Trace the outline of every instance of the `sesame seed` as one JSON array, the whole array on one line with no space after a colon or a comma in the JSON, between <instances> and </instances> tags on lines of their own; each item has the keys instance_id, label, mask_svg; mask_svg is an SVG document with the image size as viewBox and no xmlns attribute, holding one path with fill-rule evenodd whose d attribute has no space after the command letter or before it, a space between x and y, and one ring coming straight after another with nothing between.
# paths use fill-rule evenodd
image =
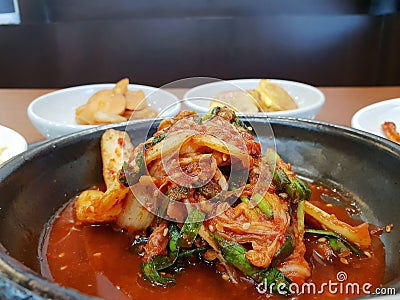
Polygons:
<instances>
[{"instance_id":1,"label":"sesame seed","mask_svg":"<svg viewBox=\"0 0 400 300\"><path fill-rule=\"evenodd\" d=\"M223 232L223 226L221 224L217 223L216 225L216 229L221 232L222 230Z\"/></svg>"},{"instance_id":2,"label":"sesame seed","mask_svg":"<svg viewBox=\"0 0 400 300\"><path fill-rule=\"evenodd\" d=\"M341 259L340 257L340 262L344 264L348 265L349 263L347 259L342 257Z\"/></svg>"},{"instance_id":3,"label":"sesame seed","mask_svg":"<svg viewBox=\"0 0 400 300\"><path fill-rule=\"evenodd\" d=\"M60 268L61 271L65 270L65 269L69 266L65 265L61 267Z\"/></svg>"},{"instance_id":4,"label":"sesame seed","mask_svg":"<svg viewBox=\"0 0 400 300\"><path fill-rule=\"evenodd\" d=\"M323 243L327 241L328 240L324 237L322 237L318 239L319 244L320 243Z\"/></svg>"},{"instance_id":5,"label":"sesame seed","mask_svg":"<svg viewBox=\"0 0 400 300\"><path fill-rule=\"evenodd\" d=\"M388 233L392 231L391 230L393 226L391 223L390 225L386 225L385 227L385 231Z\"/></svg>"},{"instance_id":6,"label":"sesame seed","mask_svg":"<svg viewBox=\"0 0 400 300\"><path fill-rule=\"evenodd\" d=\"M168 234L168 228L165 228L163 232L163 236L166 237Z\"/></svg>"},{"instance_id":7,"label":"sesame seed","mask_svg":"<svg viewBox=\"0 0 400 300\"><path fill-rule=\"evenodd\" d=\"M330 203L328 203L327 202L326 207L332 207L334 206Z\"/></svg>"},{"instance_id":8,"label":"sesame seed","mask_svg":"<svg viewBox=\"0 0 400 300\"><path fill-rule=\"evenodd\" d=\"M228 275L224 273L225 274L221 274L223 275L221 276L223 280L228 281L229 280L229 276Z\"/></svg>"},{"instance_id":9,"label":"sesame seed","mask_svg":"<svg viewBox=\"0 0 400 300\"><path fill-rule=\"evenodd\" d=\"M98 252L93 254L94 257L98 257L102 255L102 253Z\"/></svg>"},{"instance_id":10,"label":"sesame seed","mask_svg":"<svg viewBox=\"0 0 400 300\"><path fill-rule=\"evenodd\" d=\"M208 227L211 232L214 232L215 230L214 226L213 225L209 225Z\"/></svg>"},{"instance_id":11,"label":"sesame seed","mask_svg":"<svg viewBox=\"0 0 400 300\"><path fill-rule=\"evenodd\" d=\"M61 258L65 256L65 255L64 251L63 253L61 253L57 256L60 258Z\"/></svg>"},{"instance_id":12,"label":"sesame seed","mask_svg":"<svg viewBox=\"0 0 400 300\"><path fill-rule=\"evenodd\" d=\"M284 199L288 198L288 194L286 193L279 193L279 196Z\"/></svg>"},{"instance_id":13,"label":"sesame seed","mask_svg":"<svg viewBox=\"0 0 400 300\"><path fill-rule=\"evenodd\" d=\"M243 229L245 230L249 229L250 225L250 223L246 222L248 223L244 223L242 226Z\"/></svg>"}]
</instances>

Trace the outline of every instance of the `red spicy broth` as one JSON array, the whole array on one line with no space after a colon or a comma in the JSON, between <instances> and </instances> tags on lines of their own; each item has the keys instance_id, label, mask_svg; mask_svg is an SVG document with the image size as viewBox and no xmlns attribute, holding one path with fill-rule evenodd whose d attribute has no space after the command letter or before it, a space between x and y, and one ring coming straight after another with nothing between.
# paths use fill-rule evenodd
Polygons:
<instances>
[{"instance_id":1,"label":"red spicy broth","mask_svg":"<svg viewBox=\"0 0 400 300\"><path fill-rule=\"evenodd\" d=\"M237 286L222 279L220 274L211 267L201 262L190 263L185 267L185 271L176 276L176 286L164 288L152 286L141 277L141 258L136 254L131 253L129 249L134 237L126 232L118 231L107 225L80 225L75 221L74 201L71 201L55 218L50 228L46 233L42 242L41 257L41 263L42 275L64 286L74 288L84 293L109 299L158 299L161 295L162 299L228 299L265 299L266 295L258 292L252 283L244 280ZM354 258L344 261L332 256L328 260L324 255L326 241L320 237L307 234L305 240L307 250L306 258L312 269L312 275L308 282L315 285L316 290L307 295L300 295L299 299L321 299L322 284L327 282L342 283L342 291L334 291L330 298L339 299L349 297L346 291L353 291L354 296L361 294L363 284L371 284L368 290L372 292L383 281L385 262L385 256L383 244L377 235L372 235L372 244L367 254L371 257L363 258ZM310 201L329 213L333 213L340 219L352 225L360 223L351 218L344 207L333 206L320 198L322 194L341 199L338 193L318 185L311 185L312 197ZM345 289L344 283L357 283L360 287L360 291ZM324 287L325 293L329 292L328 287ZM312 223L312 219L306 219L307 223Z\"/></svg>"}]
</instances>

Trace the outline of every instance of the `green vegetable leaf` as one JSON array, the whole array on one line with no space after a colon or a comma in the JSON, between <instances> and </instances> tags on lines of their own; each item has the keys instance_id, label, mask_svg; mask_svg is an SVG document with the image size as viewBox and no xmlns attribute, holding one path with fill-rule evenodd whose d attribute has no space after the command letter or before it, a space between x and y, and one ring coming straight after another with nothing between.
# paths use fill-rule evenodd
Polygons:
<instances>
[{"instance_id":1,"label":"green vegetable leaf","mask_svg":"<svg viewBox=\"0 0 400 300\"><path fill-rule=\"evenodd\" d=\"M131 166L126 162L125 161L119 173L119 180L124 186L128 187L129 185L133 185L137 183L142 175L146 173L146 167L144 159L144 155L143 151L140 151L137 155L135 161L135 166Z\"/></svg>"},{"instance_id":2,"label":"green vegetable leaf","mask_svg":"<svg viewBox=\"0 0 400 300\"><path fill-rule=\"evenodd\" d=\"M183 225L177 242L177 246L185 248L189 248L192 247L194 241L200 229L205 218L205 214L199 210L198 209L194 209L190 211L188 216Z\"/></svg>"},{"instance_id":3,"label":"green vegetable leaf","mask_svg":"<svg viewBox=\"0 0 400 300\"><path fill-rule=\"evenodd\" d=\"M341 236L333 232L328 231L324 230L311 229L307 229L306 228L305 233L318 235L322 235L328 237L332 237L338 240L339 240L346 246L354 253L357 255L364 257L366 256L362 250L361 250L355 245L351 243Z\"/></svg>"},{"instance_id":4,"label":"green vegetable leaf","mask_svg":"<svg viewBox=\"0 0 400 300\"><path fill-rule=\"evenodd\" d=\"M215 107L213 108L206 114L201 118L202 120L203 121L214 118L218 113L221 109L221 107Z\"/></svg>"},{"instance_id":5,"label":"green vegetable leaf","mask_svg":"<svg viewBox=\"0 0 400 300\"><path fill-rule=\"evenodd\" d=\"M271 266L275 266L282 262L283 261L288 257L290 256L293 251L295 246L295 242L294 237L290 234L288 234L284 243L281 247L275 254L271 263Z\"/></svg>"},{"instance_id":6,"label":"green vegetable leaf","mask_svg":"<svg viewBox=\"0 0 400 300\"><path fill-rule=\"evenodd\" d=\"M208 249L212 249L211 248L209 245L207 245L199 247L184 251L185 252L180 252L178 255L179 258L187 257L196 254L200 254L205 253Z\"/></svg>"},{"instance_id":7,"label":"green vegetable leaf","mask_svg":"<svg viewBox=\"0 0 400 300\"><path fill-rule=\"evenodd\" d=\"M171 252L175 252L179 251L179 246L178 248L177 244L180 234L179 230L176 224L172 223L171 223L169 227L169 248Z\"/></svg>"},{"instance_id":8,"label":"green vegetable leaf","mask_svg":"<svg viewBox=\"0 0 400 300\"><path fill-rule=\"evenodd\" d=\"M257 193L252 198L255 202L256 200L257 205L267 218L272 218L273 216L273 209L271 205L262 195Z\"/></svg>"},{"instance_id":9,"label":"green vegetable leaf","mask_svg":"<svg viewBox=\"0 0 400 300\"><path fill-rule=\"evenodd\" d=\"M172 285L176 282L174 278L166 276L165 277L160 275L157 270L155 264L153 260L151 260L145 263L142 263L142 272L145 280L149 281L150 282L155 285L166 286Z\"/></svg>"},{"instance_id":10,"label":"green vegetable leaf","mask_svg":"<svg viewBox=\"0 0 400 300\"><path fill-rule=\"evenodd\" d=\"M332 248L335 253L339 255L348 252L349 254L350 250L340 239L339 239L332 237L330 238L329 239L329 244L331 248Z\"/></svg>"},{"instance_id":11,"label":"green vegetable leaf","mask_svg":"<svg viewBox=\"0 0 400 300\"><path fill-rule=\"evenodd\" d=\"M299 178L295 174L282 159L273 149L268 149L265 155L268 164L271 170L274 170L273 181L276 185L279 191L283 191L287 193L291 199L296 200L309 200L311 195L311 191L309 187Z\"/></svg>"},{"instance_id":12,"label":"green vegetable leaf","mask_svg":"<svg viewBox=\"0 0 400 300\"><path fill-rule=\"evenodd\" d=\"M289 295L289 288L291 281L281 272L277 268L272 267L265 269L261 269L254 266L249 262L245 256L247 250L239 244L233 241L229 241L220 236L216 234L211 234L217 244L218 245L225 260L241 271L246 275L252 278L259 283L263 283L266 287L270 288L274 293L278 292L282 295L282 291Z\"/></svg>"},{"instance_id":13,"label":"green vegetable leaf","mask_svg":"<svg viewBox=\"0 0 400 300\"><path fill-rule=\"evenodd\" d=\"M245 256L246 251L247 251L244 247L237 243L233 241L229 241L216 234L211 234L217 244L218 245L225 260L230 263L245 274L251 277L255 274L260 272L261 270L257 268L250 263Z\"/></svg>"},{"instance_id":14,"label":"green vegetable leaf","mask_svg":"<svg viewBox=\"0 0 400 300\"><path fill-rule=\"evenodd\" d=\"M153 138L149 141L144 144L144 148L147 149L151 148L153 146L163 140L167 135L167 133L163 133Z\"/></svg>"},{"instance_id":15,"label":"green vegetable leaf","mask_svg":"<svg viewBox=\"0 0 400 300\"><path fill-rule=\"evenodd\" d=\"M280 295L286 294L286 295L290 294L290 288L291 280L282 273L282 272L275 268L269 268L261 273L262 280L261 281L264 285L264 286L268 287L268 290L272 290L272 292L277 293Z\"/></svg>"}]
</instances>

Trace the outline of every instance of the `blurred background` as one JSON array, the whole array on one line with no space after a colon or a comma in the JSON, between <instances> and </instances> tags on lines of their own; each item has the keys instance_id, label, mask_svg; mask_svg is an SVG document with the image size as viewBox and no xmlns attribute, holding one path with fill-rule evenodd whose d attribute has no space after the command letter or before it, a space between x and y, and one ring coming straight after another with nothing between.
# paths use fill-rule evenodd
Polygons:
<instances>
[{"instance_id":1,"label":"blurred background","mask_svg":"<svg viewBox=\"0 0 400 300\"><path fill-rule=\"evenodd\" d=\"M175 80L188 77L207 76L224 79L243 78L273 78L293 80L320 86L400 85L400 0L365 1L355 0L140 0L18 0L20 24L0 25L0 87L58 88L91 83L115 82L124 77L129 77L132 83L160 86Z\"/></svg>"}]
</instances>

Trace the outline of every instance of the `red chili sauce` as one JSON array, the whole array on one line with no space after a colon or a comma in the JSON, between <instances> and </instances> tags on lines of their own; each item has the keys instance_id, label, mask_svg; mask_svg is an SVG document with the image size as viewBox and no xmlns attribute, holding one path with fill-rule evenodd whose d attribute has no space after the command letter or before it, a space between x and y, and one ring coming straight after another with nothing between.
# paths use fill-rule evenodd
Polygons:
<instances>
[{"instance_id":1,"label":"red chili sauce","mask_svg":"<svg viewBox=\"0 0 400 300\"><path fill-rule=\"evenodd\" d=\"M142 279L141 272L141 257L128 251L135 237L125 232L117 231L108 225L88 226L76 223L73 200L55 218L55 219L42 241L41 258L42 275L64 286L76 289L84 293L109 299L202 299L264 299L270 297L257 291L254 285L247 281L243 281L237 286L222 279L220 274L212 267L200 261L189 262L184 271L176 276L176 285L171 287L155 287ZM306 258L312 268L312 274L308 281L308 285L298 299L312 299L331 298L340 299L363 294L363 285L370 292L379 287L384 275L385 261L384 247L378 236L379 230L370 225L372 246L366 251L368 255L364 258L352 256L342 261L336 256L329 256L328 241L320 236L305 234ZM320 198L322 194L339 199L343 199L338 193L318 185L311 185L312 191L311 202L329 213L333 213L340 219L352 225L361 223L352 219L345 207L333 206ZM318 225L310 218L306 218L306 224L315 229ZM330 280L333 284L330 291L328 284Z\"/></svg>"}]
</instances>

